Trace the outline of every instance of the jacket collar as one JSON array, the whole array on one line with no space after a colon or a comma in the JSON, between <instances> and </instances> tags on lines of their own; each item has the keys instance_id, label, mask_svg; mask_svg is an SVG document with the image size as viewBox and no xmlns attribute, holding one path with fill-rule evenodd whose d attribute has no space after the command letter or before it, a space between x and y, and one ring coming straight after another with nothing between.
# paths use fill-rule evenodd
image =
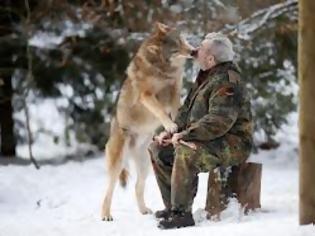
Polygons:
<instances>
[{"instance_id":1,"label":"jacket collar","mask_svg":"<svg viewBox=\"0 0 315 236\"><path fill-rule=\"evenodd\" d=\"M239 73L240 72L237 66L231 61L226 61L228 62L224 62L220 63L209 69L204 71L200 70L198 75L196 79L197 84L200 85L210 76L231 70L235 71Z\"/></svg>"}]
</instances>

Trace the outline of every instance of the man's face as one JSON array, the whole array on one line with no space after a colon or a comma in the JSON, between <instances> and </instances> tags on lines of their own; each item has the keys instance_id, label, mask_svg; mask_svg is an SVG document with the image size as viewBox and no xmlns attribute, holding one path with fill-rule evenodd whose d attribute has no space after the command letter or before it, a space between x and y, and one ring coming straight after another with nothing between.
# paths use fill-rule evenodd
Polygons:
<instances>
[{"instance_id":1,"label":"man's face","mask_svg":"<svg viewBox=\"0 0 315 236\"><path fill-rule=\"evenodd\" d=\"M201 43L199 49L198 47L198 52L196 56L196 60L199 64L202 70L206 70L209 69L215 65L214 58L209 52L209 41L207 40L203 40Z\"/></svg>"}]
</instances>

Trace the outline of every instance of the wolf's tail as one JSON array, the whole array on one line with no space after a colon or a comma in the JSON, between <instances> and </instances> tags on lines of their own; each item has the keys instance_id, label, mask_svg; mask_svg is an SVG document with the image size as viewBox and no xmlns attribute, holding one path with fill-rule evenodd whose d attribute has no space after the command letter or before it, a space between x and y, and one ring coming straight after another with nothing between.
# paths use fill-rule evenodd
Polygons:
<instances>
[{"instance_id":1,"label":"wolf's tail","mask_svg":"<svg viewBox=\"0 0 315 236\"><path fill-rule=\"evenodd\" d=\"M129 173L128 173L127 169L124 168L121 172L119 176L119 180L121 187L125 188L127 185L128 181L128 177Z\"/></svg>"}]
</instances>

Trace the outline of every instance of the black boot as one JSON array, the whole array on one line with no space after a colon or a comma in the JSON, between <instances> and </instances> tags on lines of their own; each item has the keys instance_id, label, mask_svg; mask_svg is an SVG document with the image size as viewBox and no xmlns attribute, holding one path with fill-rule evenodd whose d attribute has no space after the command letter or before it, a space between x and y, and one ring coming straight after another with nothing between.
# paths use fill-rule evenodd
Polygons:
<instances>
[{"instance_id":1,"label":"black boot","mask_svg":"<svg viewBox=\"0 0 315 236\"><path fill-rule=\"evenodd\" d=\"M154 214L157 219L161 219L162 218L166 219L170 217L172 212L171 209L165 208L167 209L156 211L155 214Z\"/></svg>"},{"instance_id":2,"label":"black boot","mask_svg":"<svg viewBox=\"0 0 315 236\"><path fill-rule=\"evenodd\" d=\"M194 220L192 216L191 212L172 211L172 213L170 217L160 221L158 225L159 228L164 229L169 229L185 227L190 226L194 226L195 224Z\"/></svg>"}]
</instances>

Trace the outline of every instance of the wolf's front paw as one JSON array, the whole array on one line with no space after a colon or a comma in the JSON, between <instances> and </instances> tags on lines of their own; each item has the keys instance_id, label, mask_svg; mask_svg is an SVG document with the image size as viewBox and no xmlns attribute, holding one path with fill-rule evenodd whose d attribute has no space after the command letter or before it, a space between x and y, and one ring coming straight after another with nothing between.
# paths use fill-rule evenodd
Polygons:
<instances>
[{"instance_id":1,"label":"wolf's front paw","mask_svg":"<svg viewBox=\"0 0 315 236\"><path fill-rule=\"evenodd\" d=\"M171 133L175 133L178 129L178 128L177 124L171 121L172 122L166 123L168 124L164 124L164 127L167 132Z\"/></svg>"}]
</instances>

